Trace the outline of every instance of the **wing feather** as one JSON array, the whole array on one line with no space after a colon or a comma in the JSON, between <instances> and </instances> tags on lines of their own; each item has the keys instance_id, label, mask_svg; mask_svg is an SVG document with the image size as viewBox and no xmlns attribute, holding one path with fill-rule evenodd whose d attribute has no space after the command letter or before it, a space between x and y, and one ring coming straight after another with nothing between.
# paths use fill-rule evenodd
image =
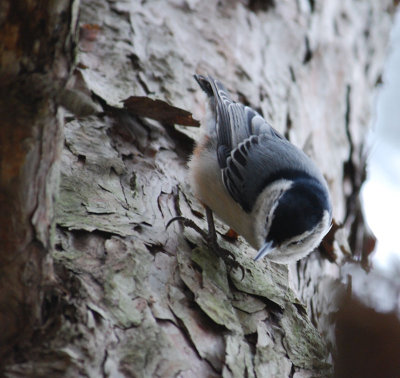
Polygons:
<instances>
[{"instance_id":1,"label":"wing feather","mask_svg":"<svg viewBox=\"0 0 400 378\"><path fill-rule=\"evenodd\" d=\"M256 136L251 136L240 143L236 148L232 150L227 160L226 167L222 169L222 178L224 185L235 201L239 203L245 211L250 212L253 208L256 199L260 193L266 186L269 183L279 179L293 180L301 177L315 177L320 178L320 174L313 162L299 149L286 140L271 134L264 133Z\"/></svg>"},{"instance_id":2,"label":"wing feather","mask_svg":"<svg viewBox=\"0 0 400 378\"><path fill-rule=\"evenodd\" d=\"M217 152L219 165L221 169L223 184L234 200L240 204L245 211L250 212L258 195L268 183L278 178L286 178L291 180L299 176L312 176L323 179L315 165L303 152L288 141L281 135L258 113L253 109L240 103L234 102L221 82L210 77L198 76L197 80L206 81L211 87L211 91L205 91L214 97L216 120Z\"/></svg>"}]
</instances>

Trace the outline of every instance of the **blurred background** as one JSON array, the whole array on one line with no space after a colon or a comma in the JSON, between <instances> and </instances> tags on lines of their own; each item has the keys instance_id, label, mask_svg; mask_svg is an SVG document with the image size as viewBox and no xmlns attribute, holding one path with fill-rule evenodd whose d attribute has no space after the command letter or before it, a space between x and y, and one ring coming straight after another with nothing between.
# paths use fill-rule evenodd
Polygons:
<instances>
[{"instance_id":1,"label":"blurred background","mask_svg":"<svg viewBox=\"0 0 400 378\"><path fill-rule=\"evenodd\" d=\"M398 10L391 36L391 43L383 77L383 83L377 97L375 112L371 134L369 136L369 149L368 178L362 190L362 198L367 221L370 227L377 238L377 247L372 259L374 266L385 270L400 264L400 141L400 13Z\"/></svg>"}]
</instances>

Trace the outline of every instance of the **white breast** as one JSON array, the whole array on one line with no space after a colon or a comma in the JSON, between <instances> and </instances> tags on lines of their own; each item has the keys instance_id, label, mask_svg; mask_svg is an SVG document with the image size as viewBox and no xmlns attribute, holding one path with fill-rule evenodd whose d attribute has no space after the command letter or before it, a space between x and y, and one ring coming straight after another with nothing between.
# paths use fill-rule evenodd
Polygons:
<instances>
[{"instance_id":1,"label":"white breast","mask_svg":"<svg viewBox=\"0 0 400 378\"><path fill-rule=\"evenodd\" d=\"M197 148L189 164L189 175L190 183L198 199L206 205L221 219L228 225L247 240L254 248L258 249L258 244L254 235L254 230L251 223L250 215L245 212L231 197L225 188L222 181L220 168L217 159L215 149L210 146L202 147L208 142L206 142Z\"/></svg>"}]
</instances>

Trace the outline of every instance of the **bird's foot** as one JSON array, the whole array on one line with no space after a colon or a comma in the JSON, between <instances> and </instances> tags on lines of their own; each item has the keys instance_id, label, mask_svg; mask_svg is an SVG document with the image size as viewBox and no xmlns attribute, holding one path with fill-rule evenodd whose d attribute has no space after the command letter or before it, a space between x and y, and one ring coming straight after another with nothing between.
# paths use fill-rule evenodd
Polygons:
<instances>
[{"instance_id":1,"label":"bird's foot","mask_svg":"<svg viewBox=\"0 0 400 378\"><path fill-rule=\"evenodd\" d=\"M242 280L244 276L244 268L237 262L233 253L226 249L219 246L217 241L215 228L207 233L202 229L192 220L188 218L180 216L178 216L169 220L166 226L167 229L175 220L181 222L183 226L191 228L201 235L206 242L208 247L218 256L223 260L231 272L232 269L240 269L242 272ZM213 226L213 220L207 222Z\"/></svg>"}]
</instances>

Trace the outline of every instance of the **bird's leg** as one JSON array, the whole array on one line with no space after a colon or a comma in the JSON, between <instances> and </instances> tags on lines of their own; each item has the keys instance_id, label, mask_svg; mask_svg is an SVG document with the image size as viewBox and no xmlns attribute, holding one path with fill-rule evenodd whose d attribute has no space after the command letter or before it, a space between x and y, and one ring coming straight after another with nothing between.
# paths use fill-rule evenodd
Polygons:
<instances>
[{"instance_id":1,"label":"bird's leg","mask_svg":"<svg viewBox=\"0 0 400 378\"><path fill-rule=\"evenodd\" d=\"M216 245L217 243L217 236L216 232L215 227L212 210L207 206L205 206L207 222L208 226L208 243Z\"/></svg>"},{"instance_id":2,"label":"bird's leg","mask_svg":"<svg viewBox=\"0 0 400 378\"><path fill-rule=\"evenodd\" d=\"M222 258L227 265L233 268L239 266L235 259L233 254L229 251L219 246L217 239L217 235L214 222L212 210L207 206L205 206L207 222L208 224L208 234L206 240L209 247L211 249L220 257Z\"/></svg>"},{"instance_id":3,"label":"bird's leg","mask_svg":"<svg viewBox=\"0 0 400 378\"><path fill-rule=\"evenodd\" d=\"M219 246L217 239L217 235L214 222L212 210L207 206L205 206L207 220L208 226L208 233L201 229L193 220L180 216L175 217L169 220L166 227L168 228L172 222L177 221L181 221L184 227L189 227L193 229L200 234L207 243L208 247L215 252L218 256L222 258L226 264L228 266L232 269L237 267L243 271L243 267L236 261L233 254L229 251Z\"/></svg>"}]
</instances>

